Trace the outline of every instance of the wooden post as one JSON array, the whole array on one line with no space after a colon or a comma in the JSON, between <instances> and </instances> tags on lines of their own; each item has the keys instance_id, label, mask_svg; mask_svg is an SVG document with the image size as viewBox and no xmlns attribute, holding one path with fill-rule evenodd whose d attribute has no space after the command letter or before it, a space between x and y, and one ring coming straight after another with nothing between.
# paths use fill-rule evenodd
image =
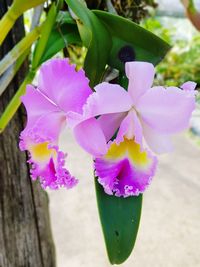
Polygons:
<instances>
[{"instance_id":1,"label":"wooden post","mask_svg":"<svg viewBox=\"0 0 200 267\"><path fill-rule=\"evenodd\" d=\"M18 149L18 140L19 134L23 127L24 110L20 109L4 132L0 136L0 267L55 267L55 261L54 245L52 239L49 216L48 205L48 199L47 195L36 182L32 183L30 179L28 166L26 163L26 154L22 152ZM21 39L24 34L24 29L23 20L21 17L16 23L14 27L0 48L0 59ZM27 61L22 67L12 82L0 98L0 113L1 115L10 99L19 87L27 71ZM0 0L0 19L11 4L11 0Z\"/></svg>"}]
</instances>

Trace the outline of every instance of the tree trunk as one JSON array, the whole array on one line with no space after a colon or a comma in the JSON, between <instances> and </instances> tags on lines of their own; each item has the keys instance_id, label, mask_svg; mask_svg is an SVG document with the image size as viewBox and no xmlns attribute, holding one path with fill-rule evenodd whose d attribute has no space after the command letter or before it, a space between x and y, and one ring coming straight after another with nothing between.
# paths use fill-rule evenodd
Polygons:
<instances>
[{"instance_id":1,"label":"tree trunk","mask_svg":"<svg viewBox=\"0 0 200 267\"><path fill-rule=\"evenodd\" d=\"M0 136L0 267L54 267L55 263L54 245L52 239L49 216L47 194L41 189L40 185L31 181L29 177L29 170L26 162L27 158L25 153L19 151L18 146L18 140L19 134L23 127L23 110L20 109L5 131ZM0 48L0 59L23 37L24 33L23 19L21 17L16 23L14 28ZM11 98L18 88L23 79L27 69L27 62L22 67L14 79L0 99L0 115ZM0 18L4 14L12 2L9 0L0 0Z\"/></svg>"}]
</instances>

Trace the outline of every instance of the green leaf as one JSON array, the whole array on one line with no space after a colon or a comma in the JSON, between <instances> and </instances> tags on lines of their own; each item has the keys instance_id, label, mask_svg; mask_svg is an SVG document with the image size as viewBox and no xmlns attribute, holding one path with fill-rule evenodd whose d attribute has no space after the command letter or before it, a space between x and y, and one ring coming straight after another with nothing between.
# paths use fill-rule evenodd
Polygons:
<instances>
[{"instance_id":1,"label":"green leaf","mask_svg":"<svg viewBox=\"0 0 200 267\"><path fill-rule=\"evenodd\" d=\"M66 0L67 3L77 17L76 21L80 34L82 40L84 45L88 48L88 51L85 60L84 67L86 74L90 80L90 85L92 87L101 81L108 59L111 47L111 40L110 35L103 23L101 23L94 13L87 8L81 1Z\"/></svg>"},{"instance_id":2,"label":"green leaf","mask_svg":"<svg viewBox=\"0 0 200 267\"><path fill-rule=\"evenodd\" d=\"M127 61L132 61L133 59L139 61L147 61L152 63L155 65L161 61L166 54L170 48L169 44L168 44L157 36L141 27L137 24L129 20L119 16L114 15L104 11L94 10L94 14L104 23L105 23L112 37L112 47L111 52L109 56L109 60L108 64L112 67L124 72L124 65L123 60L119 60L121 56L127 58Z\"/></svg>"},{"instance_id":3,"label":"green leaf","mask_svg":"<svg viewBox=\"0 0 200 267\"><path fill-rule=\"evenodd\" d=\"M111 196L105 193L102 186L98 182L96 177L95 179L96 193L99 212L105 240L108 256L111 264L120 264L124 262L128 258L131 253L134 246L138 230L141 212L142 204L142 195L131 197L126 198Z\"/></svg>"},{"instance_id":4,"label":"green leaf","mask_svg":"<svg viewBox=\"0 0 200 267\"><path fill-rule=\"evenodd\" d=\"M25 93L26 87L27 84L31 83L34 78L35 74L35 72L31 71L29 71L23 82L9 103L6 107L5 111L3 113L0 118L0 133L2 133L10 121L13 117L19 107L21 103L20 97Z\"/></svg>"},{"instance_id":5,"label":"green leaf","mask_svg":"<svg viewBox=\"0 0 200 267\"><path fill-rule=\"evenodd\" d=\"M56 21L60 26L64 24L73 24L75 25L76 23L69 13L68 11L59 11Z\"/></svg>"},{"instance_id":6,"label":"green leaf","mask_svg":"<svg viewBox=\"0 0 200 267\"><path fill-rule=\"evenodd\" d=\"M40 65L41 64L52 57L61 50L65 47L72 44L81 45L82 43L79 34L76 24L66 24L68 23L56 26L55 26L50 35L47 43L45 51L40 61Z\"/></svg>"}]
</instances>

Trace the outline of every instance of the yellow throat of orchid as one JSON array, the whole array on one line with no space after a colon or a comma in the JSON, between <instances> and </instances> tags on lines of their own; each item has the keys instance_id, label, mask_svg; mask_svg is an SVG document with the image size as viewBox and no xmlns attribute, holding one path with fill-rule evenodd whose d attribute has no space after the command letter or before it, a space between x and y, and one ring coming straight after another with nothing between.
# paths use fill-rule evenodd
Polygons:
<instances>
[{"instance_id":1,"label":"yellow throat of orchid","mask_svg":"<svg viewBox=\"0 0 200 267\"><path fill-rule=\"evenodd\" d=\"M31 154L33 160L38 162L44 162L48 161L51 157L56 156L56 152L55 150L48 147L49 146L49 142L43 142L45 143L40 143L32 145L29 146L29 150Z\"/></svg>"},{"instance_id":2,"label":"yellow throat of orchid","mask_svg":"<svg viewBox=\"0 0 200 267\"><path fill-rule=\"evenodd\" d=\"M136 165L141 168L145 168L148 167L152 160L148 156L147 152L144 150L145 151L141 151L140 145L136 143L133 139L129 139L125 138L123 139L125 140L118 145L116 143L112 143L105 157L106 159L111 160L117 160L122 159L126 157L130 159L134 166L135 165Z\"/></svg>"}]
</instances>

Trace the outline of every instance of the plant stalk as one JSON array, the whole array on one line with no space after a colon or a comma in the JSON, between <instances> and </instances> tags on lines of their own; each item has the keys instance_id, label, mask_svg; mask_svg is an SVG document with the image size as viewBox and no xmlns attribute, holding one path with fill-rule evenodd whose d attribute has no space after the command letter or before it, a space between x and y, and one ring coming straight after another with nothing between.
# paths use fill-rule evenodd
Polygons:
<instances>
[{"instance_id":1,"label":"plant stalk","mask_svg":"<svg viewBox=\"0 0 200 267\"><path fill-rule=\"evenodd\" d=\"M5 128L8 124L9 122L12 118L19 107L21 103L20 97L25 93L26 87L27 84L31 83L35 75L35 71L30 70L23 82L14 96L6 108L2 115L0 119L0 133L2 133Z\"/></svg>"},{"instance_id":2,"label":"plant stalk","mask_svg":"<svg viewBox=\"0 0 200 267\"><path fill-rule=\"evenodd\" d=\"M0 75L2 75L21 55L26 52L28 48L37 40L40 35L42 26L37 26L39 27L35 27L34 30L29 33L13 48L0 62Z\"/></svg>"},{"instance_id":3,"label":"plant stalk","mask_svg":"<svg viewBox=\"0 0 200 267\"><path fill-rule=\"evenodd\" d=\"M1 31L0 38L0 45L2 44L5 38L10 30L13 26L15 22L17 17L15 15L13 12L11 6L6 13L4 15L0 21L0 33Z\"/></svg>"}]
</instances>

